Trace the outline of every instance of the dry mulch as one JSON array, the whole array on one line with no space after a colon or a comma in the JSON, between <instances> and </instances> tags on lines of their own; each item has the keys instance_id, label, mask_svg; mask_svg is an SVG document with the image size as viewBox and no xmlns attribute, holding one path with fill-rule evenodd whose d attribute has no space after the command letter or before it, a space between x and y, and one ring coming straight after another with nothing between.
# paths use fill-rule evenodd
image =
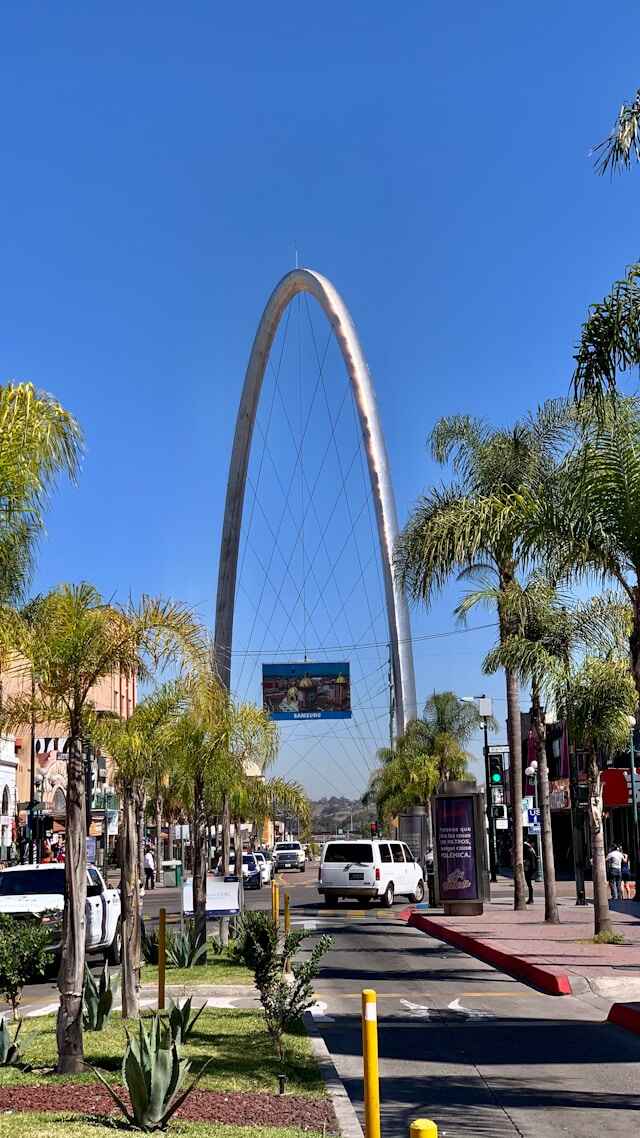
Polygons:
<instances>
[{"instance_id":1,"label":"dry mulch","mask_svg":"<svg viewBox=\"0 0 640 1138\"><path fill-rule=\"evenodd\" d=\"M301 1096L260 1093L232 1092L228 1093L196 1089L176 1113L176 1117L191 1121L199 1121L250 1126L288 1126L321 1131L325 1123L329 1133L337 1133L338 1129L331 1104L327 1099L312 1099ZM103 1086L75 1084L50 1084L46 1085L0 1087L0 1111L30 1111L55 1112L74 1111L84 1114L120 1114ZM121 1086L114 1086L117 1092L127 1103L127 1094Z\"/></svg>"}]
</instances>

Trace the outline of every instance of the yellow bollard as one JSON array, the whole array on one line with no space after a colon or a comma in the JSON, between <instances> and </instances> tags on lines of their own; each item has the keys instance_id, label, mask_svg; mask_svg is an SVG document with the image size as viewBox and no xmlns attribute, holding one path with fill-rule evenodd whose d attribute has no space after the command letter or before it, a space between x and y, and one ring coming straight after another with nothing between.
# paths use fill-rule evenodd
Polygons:
<instances>
[{"instance_id":1,"label":"yellow bollard","mask_svg":"<svg viewBox=\"0 0 640 1138\"><path fill-rule=\"evenodd\" d=\"M158 1010L163 1010L165 1007L165 984L166 962L166 908L160 908L159 915L158 958Z\"/></svg>"},{"instance_id":2,"label":"yellow bollard","mask_svg":"<svg viewBox=\"0 0 640 1138\"><path fill-rule=\"evenodd\" d=\"M285 892L284 897L284 929L285 935L288 935L290 931L290 898L288 892Z\"/></svg>"},{"instance_id":3,"label":"yellow bollard","mask_svg":"<svg viewBox=\"0 0 640 1138\"><path fill-rule=\"evenodd\" d=\"M274 889L274 910L275 908L274 918L276 926L279 928L280 912L280 887L276 882Z\"/></svg>"},{"instance_id":4,"label":"yellow bollard","mask_svg":"<svg viewBox=\"0 0 640 1138\"><path fill-rule=\"evenodd\" d=\"M364 1090L365 1118L365 1138L380 1138L381 1133L380 1122L378 1043L376 994L374 990L364 989L362 993L362 1023Z\"/></svg>"},{"instance_id":5,"label":"yellow bollard","mask_svg":"<svg viewBox=\"0 0 640 1138\"><path fill-rule=\"evenodd\" d=\"M417 1119L410 1123L410 1138L438 1138L438 1127L434 1121L427 1119Z\"/></svg>"}]
</instances>

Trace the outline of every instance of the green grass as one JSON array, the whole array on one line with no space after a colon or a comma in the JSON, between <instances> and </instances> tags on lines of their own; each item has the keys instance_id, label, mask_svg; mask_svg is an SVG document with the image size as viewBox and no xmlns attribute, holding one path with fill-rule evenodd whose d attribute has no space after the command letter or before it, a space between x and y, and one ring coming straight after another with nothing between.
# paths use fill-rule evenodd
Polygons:
<instances>
[{"instance_id":1,"label":"green grass","mask_svg":"<svg viewBox=\"0 0 640 1138\"><path fill-rule=\"evenodd\" d=\"M124 1134L128 1132L122 1127L74 1114L38 1113L0 1113L0 1138L24 1138L25 1134L34 1133L40 1138L111 1138L119 1133ZM261 1138L312 1138L320 1132L293 1128L260 1128L207 1123L175 1121L171 1123L171 1136L177 1138L255 1138L258 1131Z\"/></svg>"},{"instance_id":2,"label":"green grass","mask_svg":"<svg viewBox=\"0 0 640 1138\"><path fill-rule=\"evenodd\" d=\"M624 935L616 932L606 930L594 935L591 939L593 944L606 944L621 945L625 943Z\"/></svg>"},{"instance_id":3,"label":"green grass","mask_svg":"<svg viewBox=\"0 0 640 1138\"><path fill-rule=\"evenodd\" d=\"M190 969L166 968L166 985L185 985L189 990L187 994L198 985L208 985L253 984L253 975L244 965L234 963L223 956L209 958L207 963ZM142 983L157 985L158 979L158 966L145 964L142 971Z\"/></svg>"},{"instance_id":4,"label":"green grass","mask_svg":"<svg viewBox=\"0 0 640 1138\"><path fill-rule=\"evenodd\" d=\"M184 1046L184 1056L190 1060L195 1074L210 1057L214 1060L199 1085L203 1090L231 1091L277 1092L277 1074L282 1068L266 1030L261 1012L230 1009L208 1009L200 1017L191 1037ZM89 1071L78 1076L57 1076L53 1072L56 1056L54 1015L25 1020L20 1039L24 1060L33 1068L27 1072L14 1068L0 1068L0 1086L69 1081L91 1083L96 1077ZM123 1022L119 1015L113 1014L103 1032L85 1032L85 1061L98 1068L109 1081L120 1081L122 1057L126 1043ZM324 1086L312 1055L308 1038L301 1025L299 1032L287 1035L285 1041L287 1059L288 1093L323 1097Z\"/></svg>"}]
</instances>

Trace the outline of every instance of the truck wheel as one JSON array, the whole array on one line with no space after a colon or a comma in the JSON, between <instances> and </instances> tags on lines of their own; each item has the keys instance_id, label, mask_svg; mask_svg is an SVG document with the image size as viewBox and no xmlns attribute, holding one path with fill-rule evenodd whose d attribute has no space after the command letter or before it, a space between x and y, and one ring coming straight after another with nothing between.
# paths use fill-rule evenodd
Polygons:
<instances>
[{"instance_id":1,"label":"truck wheel","mask_svg":"<svg viewBox=\"0 0 640 1138\"><path fill-rule=\"evenodd\" d=\"M305 865L302 865L300 868L300 872L304 873L306 868Z\"/></svg>"},{"instance_id":2,"label":"truck wheel","mask_svg":"<svg viewBox=\"0 0 640 1138\"><path fill-rule=\"evenodd\" d=\"M118 965L121 963L122 947L122 935L121 922L119 919L115 932L113 940L106 953L106 959L110 965Z\"/></svg>"},{"instance_id":3,"label":"truck wheel","mask_svg":"<svg viewBox=\"0 0 640 1138\"><path fill-rule=\"evenodd\" d=\"M382 898L382 902L384 906L388 908L392 907L394 900L394 888L393 883L390 882L387 886Z\"/></svg>"},{"instance_id":4,"label":"truck wheel","mask_svg":"<svg viewBox=\"0 0 640 1138\"><path fill-rule=\"evenodd\" d=\"M410 894L408 900L413 904L420 903L424 900L425 890L424 883L421 879L416 886L415 892Z\"/></svg>"}]
</instances>

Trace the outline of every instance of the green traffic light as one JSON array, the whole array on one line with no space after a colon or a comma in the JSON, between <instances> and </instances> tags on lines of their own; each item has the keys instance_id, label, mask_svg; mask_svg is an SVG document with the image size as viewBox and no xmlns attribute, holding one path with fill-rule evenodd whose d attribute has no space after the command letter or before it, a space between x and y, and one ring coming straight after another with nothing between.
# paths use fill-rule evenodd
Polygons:
<instances>
[{"instance_id":1,"label":"green traffic light","mask_svg":"<svg viewBox=\"0 0 640 1138\"><path fill-rule=\"evenodd\" d=\"M499 783L502 781L502 777L501 773L497 772L493 772L491 775L491 781L494 783Z\"/></svg>"}]
</instances>

